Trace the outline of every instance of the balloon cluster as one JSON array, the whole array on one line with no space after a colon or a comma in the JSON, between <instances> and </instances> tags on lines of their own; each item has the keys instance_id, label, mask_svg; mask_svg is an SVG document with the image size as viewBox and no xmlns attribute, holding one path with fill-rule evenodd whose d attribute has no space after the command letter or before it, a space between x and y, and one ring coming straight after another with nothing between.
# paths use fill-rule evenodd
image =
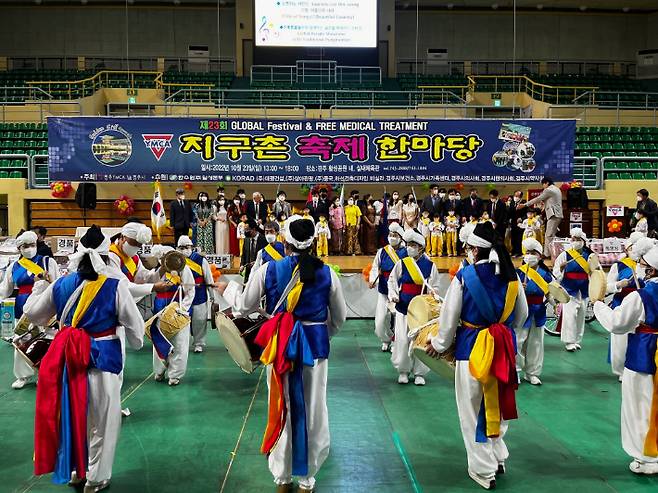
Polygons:
<instances>
[{"instance_id":1,"label":"balloon cluster","mask_svg":"<svg viewBox=\"0 0 658 493\"><path fill-rule=\"evenodd\" d=\"M135 204L134 200L129 197L125 195L121 195L119 198L114 201L114 207L118 213L124 216L129 216L133 214L135 209L134 208Z\"/></svg>"},{"instance_id":2,"label":"balloon cluster","mask_svg":"<svg viewBox=\"0 0 658 493\"><path fill-rule=\"evenodd\" d=\"M193 186L192 182L188 182L190 181L186 182L185 182L183 187L184 189L184 190L188 191L192 190Z\"/></svg>"},{"instance_id":3,"label":"balloon cluster","mask_svg":"<svg viewBox=\"0 0 658 493\"><path fill-rule=\"evenodd\" d=\"M621 222L616 219L613 219L607 223L607 226L608 232L613 233L617 233L621 232L623 224L622 222Z\"/></svg>"},{"instance_id":4,"label":"balloon cluster","mask_svg":"<svg viewBox=\"0 0 658 493\"><path fill-rule=\"evenodd\" d=\"M72 191L72 187L70 182L66 181L57 181L50 184L51 191L51 195L56 198L65 198L69 196Z\"/></svg>"},{"instance_id":5,"label":"balloon cluster","mask_svg":"<svg viewBox=\"0 0 658 493\"><path fill-rule=\"evenodd\" d=\"M220 270L215 264L211 264L210 267L214 283L215 282L217 282L221 276L222 275Z\"/></svg>"}]
</instances>

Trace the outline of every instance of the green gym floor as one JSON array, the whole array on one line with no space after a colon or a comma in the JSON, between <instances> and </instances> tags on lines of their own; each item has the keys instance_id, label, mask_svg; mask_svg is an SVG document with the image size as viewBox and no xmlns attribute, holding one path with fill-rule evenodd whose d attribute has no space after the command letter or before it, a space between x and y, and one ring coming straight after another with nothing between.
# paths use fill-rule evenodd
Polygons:
<instances>
[{"instance_id":1,"label":"green gym floor","mask_svg":"<svg viewBox=\"0 0 658 493\"><path fill-rule=\"evenodd\" d=\"M188 372L180 387L171 388L152 379L150 346L128 354L122 400L133 414L124 419L110 491L123 493L274 492L265 458L258 453L266 415L266 380L261 368L251 375L242 374L221 346L217 332L210 331L210 347L202 354L190 354ZM458 423L452 383L430 374L426 387L399 386L387 354L381 354L370 320L349 321L332 343L328 395L332 441L331 454L317 477L317 492L476 492L482 490L466 475L466 458ZM589 325L581 353L566 353L557 338L547 337L543 387L522 386L516 395L521 419L512 422L506 438L510 452L506 474L498 479L498 490L509 492L612 492L635 493L658 491L658 478L638 477L628 471L629 459L621 449L619 428L620 386L606 364L607 336L599 327ZM68 487L52 485L49 477L32 476L32 452L35 385L12 391L12 355L9 345L0 346L0 492L66 492Z\"/></svg>"}]
</instances>

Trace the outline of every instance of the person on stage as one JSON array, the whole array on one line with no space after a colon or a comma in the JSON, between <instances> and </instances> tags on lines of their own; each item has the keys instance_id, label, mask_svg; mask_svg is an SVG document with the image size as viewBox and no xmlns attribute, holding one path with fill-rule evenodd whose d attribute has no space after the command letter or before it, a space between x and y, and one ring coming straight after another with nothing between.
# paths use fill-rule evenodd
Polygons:
<instances>
[{"instance_id":1,"label":"person on stage","mask_svg":"<svg viewBox=\"0 0 658 493\"><path fill-rule=\"evenodd\" d=\"M377 303L375 310L375 333L382 343L381 348L382 352L389 352L392 338L394 332L391 329L394 321L388 308L388 282L390 274L397 262L406 256L406 250L402 239L404 230L399 223L395 222L389 225L388 245L379 249L373 260L369 278L369 286L372 290L376 285L378 290Z\"/></svg>"},{"instance_id":2,"label":"person on stage","mask_svg":"<svg viewBox=\"0 0 658 493\"><path fill-rule=\"evenodd\" d=\"M313 223L296 215L289 218L286 230L286 247L289 257L259 267L242 291L238 284L220 285L220 290L235 312L245 316L258 310L262 296L266 297L266 312L275 316L262 326L255 342L265 348L260 361L268 365L269 405L269 419L261 450L268 455L269 466L279 493L292 492L294 476L298 478L300 493L311 493L315 487L315 477L329 453L330 439L326 398L328 361L331 337L336 334L345 321L347 310L340 282L334 271L311 254L315 231Z\"/></svg>"},{"instance_id":3,"label":"person on stage","mask_svg":"<svg viewBox=\"0 0 658 493\"><path fill-rule=\"evenodd\" d=\"M443 232L445 228L442 222L439 214L435 213L433 220L429 225L430 239L430 257L443 257L443 252L444 234Z\"/></svg>"},{"instance_id":4,"label":"person on stage","mask_svg":"<svg viewBox=\"0 0 658 493\"><path fill-rule=\"evenodd\" d=\"M14 306L14 315L17 322L22 317L24 305L32 292L35 282L41 279L53 282L59 277L59 270L54 259L37 254L37 234L32 231L25 231L16 238L16 246L20 254L20 258L8 266L0 286L0 299L5 299L11 296L15 288L18 290ZM15 349L13 369L15 380L11 386L14 390L22 389L35 376L35 371Z\"/></svg>"},{"instance_id":5,"label":"person on stage","mask_svg":"<svg viewBox=\"0 0 658 493\"><path fill-rule=\"evenodd\" d=\"M144 323L125 279L112 278L105 275L108 259L110 240L93 224L80 240L76 253L70 257L70 274L50 284L42 280L35 284L33 294L25 305L25 312L34 323L45 324L55 315L60 322L61 328L41 363L36 400L34 473L38 475L54 472L53 480L57 483L85 484L83 493L92 493L106 489L110 484L115 453L121 425L120 374L123 368L122 343L115 330L118 326L124 327L127 340L135 350L143 346Z\"/></svg>"},{"instance_id":6,"label":"person on stage","mask_svg":"<svg viewBox=\"0 0 658 493\"><path fill-rule=\"evenodd\" d=\"M518 387L515 360L515 332L521 330L528 314L527 303L523 288L502 239L497 237L491 223L477 224L466 241L465 248L470 264L456 273L445 296L439 320L439 332L427 346L427 353L435 358L454 346L456 361L455 392L460 425L468 460L468 475L484 489L495 489L497 474L504 474L506 461L509 455L504 439L508 426L508 420L517 418L515 392Z\"/></svg>"},{"instance_id":7,"label":"person on stage","mask_svg":"<svg viewBox=\"0 0 658 493\"><path fill-rule=\"evenodd\" d=\"M524 262L517 272L524 289L528 305L528 316L522 328L516 332L517 342L517 374L524 372L524 379L533 385L541 385L540 376L543 368L544 350L544 328L546 321L546 306L548 294L548 286L552 279L552 274L542 262L543 245L533 237L524 240L522 245L526 253L523 258Z\"/></svg>"},{"instance_id":8,"label":"person on stage","mask_svg":"<svg viewBox=\"0 0 658 493\"><path fill-rule=\"evenodd\" d=\"M329 247L329 240L331 237L331 233L329 225L324 215L320 215L317 222L315 226L317 247L317 257L327 257L329 252L328 245Z\"/></svg>"},{"instance_id":9,"label":"person on stage","mask_svg":"<svg viewBox=\"0 0 658 493\"><path fill-rule=\"evenodd\" d=\"M638 278L636 274L637 261L640 255L635 250L636 243L643 238L646 238L644 234L637 232L632 232L625 245L625 254L616 262L611 267L607 276L607 294L613 294L613 298L609 306L614 309L620 305L624 298L644 285L644 281ZM626 355L627 345L627 334L616 334L612 333L610 340L610 361L613 374L617 376L621 383Z\"/></svg>"},{"instance_id":10,"label":"person on stage","mask_svg":"<svg viewBox=\"0 0 658 493\"><path fill-rule=\"evenodd\" d=\"M406 250L407 256L397 261L388 279L388 300L396 304L395 325L395 339L393 343L391 360L393 365L398 372L398 384L405 384L409 383L409 374L413 372L415 385L425 385L424 376L428 373L429 368L409 353L409 343L407 321L407 312L409 304L414 297L427 290L431 295L438 290L439 282L439 276L436 266L424 252L425 246L425 237L416 229L408 229L404 232L403 239L406 244Z\"/></svg>"},{"instance_id":11,"label":"person on stage","mask_svg":"<svg viewBox=\"0 0 658 493\"><path fill-rule=\"evenodd\" d=\"M633 460L628 467L634 474L651 475L658 475L658 375L656 367L658 360L658 246L655 246L638 259L638 275L644 279L646 286L627 295L615 310L598 300L593 308L597 319L604 328L613 334L628 334L628 345L622 379L621 432L623 449Z\"/></svg>"},{"instance_id":12,"label":"person on stage","mask_svg":"<svg viewBox=\"0 0 658 493\"><path fill-rule=\"evenodd\" d=\"M344 207L345 221L345 249L344 253L347 255L361 255L361 247L358 238L358 232L360 227L362 214L360 208L355 203L355 199L350 197L347 202L347 206Z\"/></svg>"},{"instance_id":13,"label":"person on stage","mask_svg":"<svg viewBox=\"0 0 658 493\"><path fill-rule=\"evenodd\" d=\"M270 222L265 225L265 232L266 245L258 251L256 258L252 267L250 270L250 277L263 265L269 262L280 260L286 256L284 244L277 239L280 232L280 228L278 222Z\"/></svg>"},{"instance_id":14,"label":"person on stage","mask_svg":"<svg viewBox=\"0 0 658 493\"><path fill-rule=\"evenodd\" d=\"M459 219L455 214L455 209L450 208L445 219L445 227L446 249L448 258L457 256L457 242L459 226L460 226Z\"/></svg>"},{"instance_id":15,"label":"person on stage","mask_svg":"<svg viewBox=\"0 0 658 493\"><path fill-rule=\"evenodd\" d=\"M189 237L184 235L179 238L177 248L186 258L187 267L191 270L194 279L195 287L195 292L194 297L190 311L191 321L191 328L193 340L193 349L194 353L202 353L206 345L206 340L208 316L208 291L210 290L212 297L212 303L218 303L216 292L212 288L214 281L209 263L201 254L194 250L192 242Z\"/></svg>"},{"instance_id":16,"label":"person on stage","mask_svg":"<svg viewBox=\"0 0 658 493\"><path fill-rule=\"evenodd\" d=\"M166 355L154 343L152 364L155 381L159 382L164 381L166 372L169 386L177 386L185 375L187 368L190 334L190 323L184 327L172 338L170 352ZM189 313L192 307L195 296L195 280L190 268L186 264L181 273L175 274L165 272L163 266L158 270L162 281L168 283L167 291L157 293L153 305L153 315L157 314L172 302L177 301L181 312ZM161 261L167 252L175 251L171 246L154 245L151 253Z\"/></svg>"},{"instance_id":17,"label":"person on stage","mask_svg":"<svg viewBox=\"0 0 658 493\"><path fill-rule=\"evenodd\" d=\"M563 305L561 339L567 351L573 352L581 349L581 344L584 333L589 283L589 276L591 269L588 262L591 256L596 255L586 247L586 234L579 228L573 228L571 232L571 239L570 248L562 252L555 261L553 271L555 277L570 295L570 301Z\"/></svg>"}]
</instances>

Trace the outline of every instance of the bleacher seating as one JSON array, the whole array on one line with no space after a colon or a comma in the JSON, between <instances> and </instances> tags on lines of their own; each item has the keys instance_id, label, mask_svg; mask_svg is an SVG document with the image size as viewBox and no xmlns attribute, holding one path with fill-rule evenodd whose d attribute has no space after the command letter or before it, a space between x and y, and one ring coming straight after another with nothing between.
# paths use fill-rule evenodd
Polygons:
<instances>
[{"instance_id":1,"label":"bleacher seating","mask_svg":"<svg viewBox=\"0 0 658 493\"><path fill-rule=\"evenodd\" d=\"M649 161L644 158L654 157L658 158L658 127L632 127L582 126L577 128L575 158L582 157L619 157L625 159L616 161L604 161L604 179L655 180L658 172L658 161ZM593 162L589 161L585 165L587 171L586 175L595 176L596 170Z\"/></svg>"},{"instance_id":2,"label":"bleacher seating","mask_svg":"<svg viewBox=\"0 0 658 493\"><path fill-rule=\"evenodd\" d=\"M28 156L43 155L47 155L47 131L45 123L0 123L0 178L27 178L28 174L27 171L28 165L26 159L18 158L3 158L3 155L20 154L24 154ZM47 170L46 172L46 182L47 180Z\"/></svg>"}]
</instances>

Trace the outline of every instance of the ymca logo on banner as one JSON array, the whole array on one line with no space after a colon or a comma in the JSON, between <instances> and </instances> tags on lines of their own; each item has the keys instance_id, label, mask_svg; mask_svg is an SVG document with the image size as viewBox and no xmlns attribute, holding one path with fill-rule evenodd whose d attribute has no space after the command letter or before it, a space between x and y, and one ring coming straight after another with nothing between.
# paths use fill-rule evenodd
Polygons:
<instances>
[{"instance_id":1,"label":"ymca logo on banner","mask_svg":"<svg viewBox=\"0 0 658 493\"><path fill-rule=\"evenodd\" d=\"M172 147L171 145L171 141L173 137L173 134L142 134L145 146L150 149L154 156L159 161L167 149Z\"/></svg>"}]
</instances>

